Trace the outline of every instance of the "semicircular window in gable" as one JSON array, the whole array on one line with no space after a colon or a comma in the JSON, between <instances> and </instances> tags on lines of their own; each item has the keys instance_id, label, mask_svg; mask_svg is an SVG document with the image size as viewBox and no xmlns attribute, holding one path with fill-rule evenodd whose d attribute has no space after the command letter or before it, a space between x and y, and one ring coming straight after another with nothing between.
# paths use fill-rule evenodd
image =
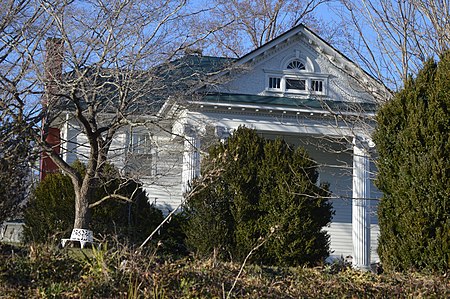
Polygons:
<instances>
[{"instance_id":1,"label":"semicircular window in gable","mask_svg":"<svg viewBox=\"0 0 450 299\"><path fill-rule=\"evenodd\" d=\"M292 60L287 66L287 69L298 70L305 70L305 64L301 61L297 59L294 59L296 60Z\"/></svg>"}]
</instances>

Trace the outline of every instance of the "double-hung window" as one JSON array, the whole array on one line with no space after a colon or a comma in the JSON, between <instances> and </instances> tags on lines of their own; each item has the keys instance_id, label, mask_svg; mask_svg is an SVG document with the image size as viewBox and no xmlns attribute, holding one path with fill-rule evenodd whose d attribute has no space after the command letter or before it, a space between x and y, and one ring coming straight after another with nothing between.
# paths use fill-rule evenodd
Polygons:
<instances>
[{"instance_id":1,"label":"double-hung window","mask_svg":"<svg viewBox=\"0 0 450 299\"><path fill-rule=\"evenodd\" d=\"M146 154L150 153L151 147L150 135L143 133L134 133L132 134L131 135L131 152L134 154Z\"/></svg>"},{"instance_id":2,"label":"double-hung window","mask_svg":"<svg viewBox=\"0 0 450 299\"><path fill-rule=\"evenodd\" d=\"M157 174L157 150L154 146L152 142L151 137L148 133L142 132L131 132L130 137L129 148L129 152L126 163L127 165L127 169L134 174L138 174L142 176L155 175Z\"/></svg>"}]
</instances>

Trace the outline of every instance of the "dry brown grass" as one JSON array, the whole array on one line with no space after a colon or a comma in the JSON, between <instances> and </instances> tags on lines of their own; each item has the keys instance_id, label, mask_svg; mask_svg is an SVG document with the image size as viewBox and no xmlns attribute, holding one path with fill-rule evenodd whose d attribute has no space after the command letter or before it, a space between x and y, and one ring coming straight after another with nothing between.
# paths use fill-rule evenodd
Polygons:
<instances>
[{"instance_id":1,"label":"dry brown grass","mask_svg":"<svg viewBox=\"0 0 450 299\"><path fill-rule=\"evenodd\" d=\"M241 265L234 263L226 263L209 260L198 260L191 258L172 260L156 255L154 250L138 252L119 246L86 251L86 256L77 249L63 250L50 246L15 247L0 245L0 298L168 298L225 298L233 283L237 282L231 293L231 298L450 298L450 283L448 278L441 275L422 275L417 273L401 274L381 274L365 273L345 268L334 269L326 266L315 268L286 268L264 267L248 264L237 278Z\"/></svg>"}]
</instances>

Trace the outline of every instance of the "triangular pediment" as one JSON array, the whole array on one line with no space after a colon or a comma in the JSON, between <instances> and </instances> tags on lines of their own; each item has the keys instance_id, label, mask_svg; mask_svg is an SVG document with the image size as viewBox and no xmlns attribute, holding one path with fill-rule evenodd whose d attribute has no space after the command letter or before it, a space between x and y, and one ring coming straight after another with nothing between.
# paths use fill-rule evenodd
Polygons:
<instances>
[{"instance_id":1,"label":"triangular pediment","mask_svg":"<svg viewBox=\"0 0 450 299\"><path fill-rule=\"evenodd\" d=\"M358 66L343 54L333 47L319 36L302 24L296 26L260 47L252 51L241 57L238 61L238 63L244 64L261 58L273 51L281 47L282 48L293 41L298 41L304 44L308 48L318 54L322 55L331 61L341 65L348 64L346 68L358 68Z\"/></svg>"},{"instance_id":2,"label":"triangular pediment","mask_svg":"<svg viewBox=\"0 0 450 299\"><path fill-rule=\"evenodd\" d=\"M269 102L275 105L283 105L294 106L298 103L310 103L314 107L321 103L349 103L374 104L375 100L372 93L383 86L349 59L303 25L298 25L278 37L238 59L235 63L237 69L228 81L210 90L213 94L225 94L230 99L245 99L245 103L258 105ZM219 100L227 97L215 97Z\"/></svg>"}]
</instances>

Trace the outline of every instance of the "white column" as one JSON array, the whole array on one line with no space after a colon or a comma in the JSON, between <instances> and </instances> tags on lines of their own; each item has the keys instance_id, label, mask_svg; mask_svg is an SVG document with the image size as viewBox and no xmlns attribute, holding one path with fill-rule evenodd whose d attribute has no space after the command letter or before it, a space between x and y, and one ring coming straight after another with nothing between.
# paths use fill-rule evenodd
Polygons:
<instances>
[{"instance_id":1,"label":"white column","mask_svg":"<svg viewBox=\"0 0 450 299\"><path fill-rule=\"evenodd\" d=\"M68 161L69 143L70 136L69 133L70 127L69 123L70 119L68 112L65 116L65 121L62 129L61 136L62 134L61 151L63 160L67 162Z\"/></svg>"},{"instance_id":2,"label":"white column","mask_svg":"<svg viewBox=\"0 0 450 299\"><path fill-rule=\"evenodd\" d=\"M183 156L182 179L182 193L184 194L190 190L190 185L194 179L200 175L200 140L196 132L191 129L185 130L184 151Z\"/></svg>"},{"instance_id":3,"label":"white column","mask_svg":"<svg viewBox=\"0 0 450 299\"><path fill-rule=\"evenodd\" d=\"M370 216L369 212L370 208L370 183L369 174L370 168L368 148L367 143L355 138L353 144L353 185L352 218L352 230L353 252L353 259L352 263L355 268L362 270L370 270Z\"/></svg>"},{"instance_id":4,"label":"white column","mask_svg":"<svg viewBox=\"0 0 450 299\"><path fill-rule=\"evenodd\" d=\"M215 129L215 135L219 138L220 142L224 143L230 136L231 134L230 130L226 127L222 126L216 126Z\"/></svg>"}]
</instances>

